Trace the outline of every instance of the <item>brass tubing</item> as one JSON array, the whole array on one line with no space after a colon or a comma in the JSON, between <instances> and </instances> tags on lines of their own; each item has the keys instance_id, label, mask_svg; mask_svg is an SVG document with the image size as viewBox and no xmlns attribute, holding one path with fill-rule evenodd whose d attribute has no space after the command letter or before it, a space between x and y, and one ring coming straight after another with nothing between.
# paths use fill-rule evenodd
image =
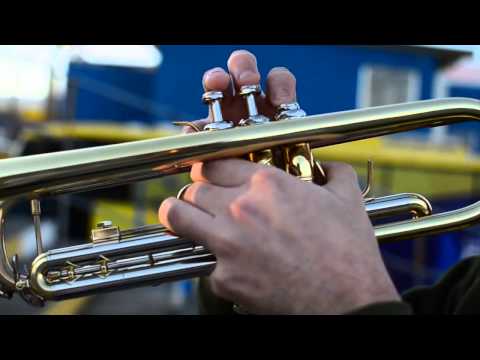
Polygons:
<instances>
[{"instance_id":1,"label":"brass tubing","mask_svg":"<svg viewBox=\"0 0 480 360\"><path fill-rule=\"evenodd\" d=\"M310 116L248 127L239 127L223 131L195 133L164 138L52 153L0 160L0 199L15 197L31 197L85 191L134 182L187 171L194 162L230 157L240 157L249 153L271 148L277 146L307 142L314 148L428 127L440 126L480 118L480 103L477 99L452 98L440 100L431 100L373 108Z\"/></svg>"},{"instance_id":2,"label":"brass tubing","mask_svg":"<svg viewBox=\"0 0 480 360\"><path fill-rule=\"evenodd\" d=\"M447 212L436 214L422 218L377 226L375 229L375 234L379 242L383 243L417 238L425 236L438 234L443 232L459 230L477 224L480 220L480 202L475 203L463 208Z\"/></svg>"},{"instance_id":3,"label":"brass tubing","mask_svg":"<svg viewBox=\"0 0 480 360\"><path fill-rule=\"evenodd\" d=\"M1 242L0 251L0 296L10 298L12 294L15 290L15 280L13 276L13 269L9 261L6 249L5 234L5 213L8 206L5 202L0 202L0 244Z\"/></svg>"},{"instance_id":4,"label":"brass tubing","mask_svg":"<svg viewBox=\"0 0 480 360\"><path fill-rule=\"evenodd\" d=\"M44 196L85 191L120 185L187 171L193 163L230 157L244 157L252 153L261 154L263 150L306 144L313 148L332 145L427 127L446 125L464 121L480 119L480 100L452 98L440 100L433 100L356 110L277 121L262 125L235 128L227 130L197 133L172 137L0 160L0 236L3 243L5 203L19 198L38 199ZM196 275L214 266L214 259L205 254L206 258L195 260L188 255L185 262L165 264L161 262L159 267L129 272L116 273L97 279L92 278L64 284L58 283L52 288L45 283L44 275L50 266L57 267L74 260L80 262L93 260L107 269L104 262L99 262L99 258L106 261L117 254L135 256L143 252L149 252L147 261L152 261L151 251L164 250L172 244L192 247L191 243L157 227L153 229L131 230L124 234L129 238L133 236L132 242L119 241L53 250L39 255L32 264L32 272L29 278L19 278L4 255L0 254L0 271L1 295L8 297L15 291L22 291L23 296L42 294L46 297L74 296L80 292L155 281L161 278L171 279ZM366 202L365 206L369 215L381 217L388 215L396 215L400 210L415 214L415 219L375 226L375 234L380 242L415 238L448 231L457 230L476 224L480 219L480 202L454 211L421 217L430 213L431 209L427 200L418 195L399 194Z\"/></svg>"},{"instance_id":5,"label":"brass tubing","mask_svg":"<svg viewBox=\"0 0 480 360\"><path fill-rule=\"evenodd\" d=\"M148 279L155 278L157 283L173 281L182 278L191 278L208 275L214 268L216 261L212 253L205 248L196 245L190 240L178 237L170 233L163 226L149 226L140 228L122 230L120 242L107 242L100 245L88 244L55 250L43 254L35 259L32 266L31 287L46 300L59 300L81 296L110 289L118 289L137 286ZM414 213L418 216L428 216L431 212L429 201L417 194L399 194L370 200L364 206L371 219L389 215L410 214ZM102 276L102 264L105 268L108 276ZM104 262L98 262L101 257L110 259Z\"/></svg>"},{"instance_id":6,"label":"brass tubing","mask_svg":"<svg viewBox=\"0 0 480 360\"><path fill-rule=\"evenodd\" d=\"M403 215L409 215L413 218L418 218L431 215L432 213L432 208L430 202L423 196L419 194L409 193L402 194L397 194L378 198L370 199L365 202L365 207L370 219L377 219L394 216Z\"/></svg>"}]
</instances>

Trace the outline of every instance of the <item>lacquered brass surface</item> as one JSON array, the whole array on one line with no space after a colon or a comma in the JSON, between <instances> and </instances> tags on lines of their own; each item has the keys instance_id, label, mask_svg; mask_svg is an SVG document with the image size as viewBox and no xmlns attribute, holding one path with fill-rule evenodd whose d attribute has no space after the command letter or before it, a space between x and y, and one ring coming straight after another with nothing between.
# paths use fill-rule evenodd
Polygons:
<instances>
[{"instance_id":1,"label":"lacquered brass surface","mask_svg":"<svg viewBox=\"0 0 480 360\"><path fill-rule=\"evenodd\" d=\"M433 100L341 112L323 115L316 115L248 127L239 127L222 131L193 133L160 139L149 140L16 158L0 160L0 199L6 199L19 196L33 197L83 191L149 179L170 174L187 171L194 162L230 157L240 157L250 153L271 148L276 146L308 142L312 148L331 145L427 127L440 126L480 118L480 102L472 99L452 98L451 99Z\"/></svg>"},{"instance_id":2,"label":"lacquered brass surface","mask_svg":"<svg viewBox=\"0 0 480 360\"><path fill-rule=\"evenodd\" d=\"M202 132L165 138L17 158L0 160L0 234L3 238L5 202L22 198L32 200L59 194L85 191L129 183L187 171L193 163L230 157L256 157L255 161L275 163L277 148L287 152L280 156L288 161L290 173L311 180L315 167L308 169L313 164L310 149L427 127L446 125L464 121L480 119L480 102L472 99L452 98L394 105L304 117L218 131ZM56 299L75 296L82 293L145 282L195 276L212 268L214 261L206 249L196 247L189 240L180 239L158 227L158 232L131 231L123 234L127 241L118 240L89 244L82 247L59 249L40 254L34 262L31 274L21 276L4 256L0 256L0 280L4 297L11 296L12 292L21 290L22 296L28 297L36 294L44 299ZM431 208L427 200L416 194L403 194L365 202L369 215L379 217L405 211L412 214L415 219L378 226L374 231L380 242L413 238L468 227L480 221L480 201L463 209L430 216Z\"/></svg>"},{"instance_id":3,"label":"lacquered brass surface","mask_svg":"<svg viewBox=\"0 0 480 360\"><path fill-rule=\"evenodd\" d=\"M117 226L110 225L107 229L112 229L114 237L111 232L105 233L101 241L93 239L93 243L48 251L40 255L33 261L29 286L45 300L61 300L103 291L122 289L154 281L158 283L209 274L214 268L215 258L207 249L189 240L175 236L161 226L150 226L120 231ZM432 214L429 201L416 194L399 194L370 200L364 205L371 219L414 213L417 218Z\"/></svg>"}]
</instances>

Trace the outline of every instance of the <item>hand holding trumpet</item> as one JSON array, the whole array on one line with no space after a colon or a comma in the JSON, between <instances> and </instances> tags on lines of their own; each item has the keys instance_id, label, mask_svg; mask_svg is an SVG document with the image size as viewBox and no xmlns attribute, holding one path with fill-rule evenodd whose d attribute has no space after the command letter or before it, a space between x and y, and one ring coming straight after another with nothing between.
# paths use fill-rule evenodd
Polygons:
<instances>
[{"instance_id":1,"label":"hand holding trumpet","mask_svg":"<svg viewBox=\"0 0 480 360\"><path fill-rule=\"evenodd\" d=\"M253 54L242 51L233 53L228 62L228 73L220 68L204 75L204 98L211 110L209 117L193 124L203 133L187 136L181 136L4 159L0 176L0 277L0 296L9 299L18 293L28 304L36 305L97 293L209 275L212 291L249 313L315 314L372 313L478 313L480 258L461 263L437 286L404 294L401 302L382 261L377 242L411 239L467 228L480 223L480 201L462 208L433 214L429 200L420 194L395 194L373 199L364 199L359 189L355 172L345 164L322 164L323 170L313 161L311 149L417 129L480 119L480 100L459 98L429 100L305 117L295 100L295 77L283 67L269 72L265 94L259 94L259 75ZM180 192L182 200L168 198L159 208L159 218L173 233L159 224L125 229L110 221L101 221L91 232L90 241L82 245L51 249L44 249L40 229L40 200L46 197L112 187L180 173L190 170L193 184ZM7 207L21 200L30 200L38 254L29 267L7 251L5 229ZM370 220L407 215L410 220L387 222L372 227ZM262 114L279 121L266 124ZM221 109L220 100L224 100L225 114ZM354 311L374 302L362 311Z\"/></svg>"},{"instance_id":2,"label":"hand holding trumpet","mask_svg":"<svg viewBox=\"0 0 480 360\"><path fill-rule=\"evenodd\" d=\"M336 163L323 164L327 175L327 185L319 186L304 182L278 169L236 159L194 164L191 171L192 185L185 192L182 199L168 198L159 208L159 221L177 234L191 239L209 248L217 257L217 265L210 278L211 287L214 293L223 298L234 302L251 313L304 314L341 314L375 302L398 301L400 298L384 266L370 221L365 211L364 203L354 170L348 165ZM228 60L228 72L218 68L208 71L203 77L204 89L224 92L224 117L235 123L244 118L245 104L235 93L241 86L259 84L260 78L255 57L246 51L236 51ZM257 101L259 112L271 118L279 105L296 101L295 77L286 68L275 68L267 75L267 91ZM195 123L201 128L211 121L210 117Z\"/></svg>"}]
</instances>

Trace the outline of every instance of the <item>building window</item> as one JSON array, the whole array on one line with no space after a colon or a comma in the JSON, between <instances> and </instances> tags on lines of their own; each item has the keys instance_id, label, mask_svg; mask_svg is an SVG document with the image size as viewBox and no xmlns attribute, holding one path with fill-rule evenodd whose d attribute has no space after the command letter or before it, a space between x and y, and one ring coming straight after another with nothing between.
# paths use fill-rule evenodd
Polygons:
<instances>
[{"instance_id":1,"label":"building window","mask_svg":"<svg viewBox=\"0 0 480 360\"><path fill-rule=\"evenodd\" d=\"M357 107L361 108L378 106L415 101L420 99L420 77L417 71L409 69L385 66L365 65L360 68L359 73L357 92Z\"/></svg>"}]
</instances>

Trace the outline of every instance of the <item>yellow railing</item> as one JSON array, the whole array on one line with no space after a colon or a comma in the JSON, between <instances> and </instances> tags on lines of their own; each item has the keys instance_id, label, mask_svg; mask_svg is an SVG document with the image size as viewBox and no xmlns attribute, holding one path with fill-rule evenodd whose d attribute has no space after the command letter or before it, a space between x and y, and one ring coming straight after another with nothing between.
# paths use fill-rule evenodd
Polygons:
<instances>
[{"instance_id":1,"label":"yellow railing","mask_svg":"<svg viewBox=\"0 0 480 360\"><path fill-rule=\"evenodd\" d=\"M106 122L84 122L80 124L71 124L63 122L58 122L46 124L39 129L28 129L23 132L22 137L24 141L32 139L40 135L47 136L54 138L65 139L73 139L109 143L118 143L122 142L143 140L168 136L177 133L169 129L155 128L151 128L128 126Z\"/></svg>"},{"instance_id":2,"label":"yellow railing","mask_svg":"<svg viewBox=\"0 0 480 360\"><path fill-rule=\"evenodd\" d=\"M431 145L405 141L400 142L385 138L378 138L361 141L353 142L315 150L315 156L322 160L346 162L353 164L360 176L366 176L366 160L373 160L375 165L374 178L374 195L383 195L387 193L408 192L417 192L430 197L456 197L471 194L474 190L476 179L480 177L480 157L473 156L464 148L457 146L446 148L435 147Z\"/></svg>"}]
</instances>

